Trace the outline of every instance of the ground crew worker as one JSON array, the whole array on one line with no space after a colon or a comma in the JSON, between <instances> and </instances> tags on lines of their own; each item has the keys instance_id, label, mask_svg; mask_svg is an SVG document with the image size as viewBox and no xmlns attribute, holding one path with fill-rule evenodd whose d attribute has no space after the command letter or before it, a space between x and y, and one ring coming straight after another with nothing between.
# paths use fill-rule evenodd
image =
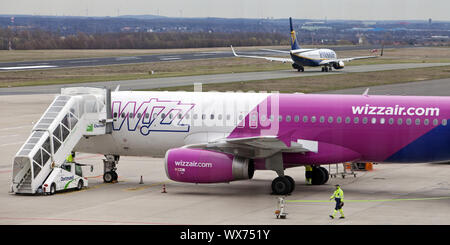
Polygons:
<instances>
[{"instance_id":1,"label":"ground crew worker","mask_svg":"<svg viewBox=\"0 0 450 245\"><path fill-rule=\"evenodd\" d=\"M344 193L342 189L341 189L339 185L336 185L336 189L332 196L331 195L330 200L335 199L336 203L335 209L333 215L330 215L330 218L334 219L338 209L341 215L340 219L344 219L345 218L344 215L342 207L343 207L344 199Z\"/></svg>"},{"instance_id":2,"label":"ground crew worker","mask_svg":"<svg viewBox=\"0 0 450 245\"><path fill-rule=\"evenodd\" d=\"M311 165L305 165L305 173L306 183L307 185L311 185L312 183L312 174L313 169Z\"/></svg>"},{"instance_id":3,"label":"ground crew worker","mask_svg":"<svg viewBox=\"0 0 450 245\"><path fill-rule=\"evenodd\" d=\"M75 152L71 152L71 154L68 154L70 155L66 158L66 162L68 163L72 163L75 156Z\"/></svg>"}]
</instances>

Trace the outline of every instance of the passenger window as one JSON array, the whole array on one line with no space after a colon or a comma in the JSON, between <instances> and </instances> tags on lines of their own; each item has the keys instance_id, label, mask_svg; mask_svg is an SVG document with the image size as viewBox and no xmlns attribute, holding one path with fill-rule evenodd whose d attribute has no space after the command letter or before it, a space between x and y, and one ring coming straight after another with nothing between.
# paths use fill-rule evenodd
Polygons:
<instances>
[{"instance_id":1,"label":"passenger window","mask_svg":"<svg viewBox=\"0 0 450 245\"><path fill-rule=\"evenodd\" d=\"M377 122L376 118L372 118L371 121L372 124L376 124L376 120Z\"/></svg>"},{"instance_id":2,"label":"passenger window","mask_svg":"<svg viewBox=\"0 0 450 245\"><path fill-rule=\"evenodd\" d=\"M189 120L190 118L190 114L186 114L185 118Z\"/></svg>"},{"instance_id":3,"label":"passenger window","mask_svg":"<svg viewBox=\"0 0 450 245\"><path fill-rule=\"evenodd\" d=\"M424 121L424 125L429 125L429 119L425 119Z\"/></svg>"},{"instance_id":4,"label":"passenger window","mask_svg":"<svg viewBox=\"0 0 450 245\"><path fill-rule=\"evenodd\" d=\"M342 118L340 116L336 118L338 119L336 120L339 125L342 121Z\"/></svg>"},{"instance_id":5,"label":"passenger window","mask_svg":"<svg viewBox=\"0 0 450 245\"><path fill-rule=\"evenodd\" d=\"M354 119L354 123L357 124L359 123L359 117L355 117Z\"/></svg>"},{"instance_id":6,"label":"passenger window","mask_svg":"<svg viewBox=\"0 0 450 245\"><path fill-rule=\"evenodd\" d=\"M329 118L328 116L328 123L332 123L334 119L333 118L331 115Z\"/></svg>"},{"instance_id":7,"label":"passenger window","mask_svg":"<svg viewBox=\"0 0 450 245\"><path fill-rule=\"evenodd\" d=\"M303 118L303 122L306 123L308 122L308 116L305 115Z\"/></svg>"},{"instance_id":8,"label":"passenger window","mask_svg":"<svg viewBox=\"0 0 450 245\"><path fill-rule=\"evenodd\" d=\"M367 116L366 118L365 116L362 120L363 124L367 124L368 120Z\"/></svg>"},{"instance_id":9,"label":"passenger window","mask_svg":"<svg viewBox=\"0 0 450 245\"><path fill-rule=\"evenodd\" d=\"M380 124L385 124L385 118L380 118Z\"/></svg>"},{"instance_id":10,"label":"passenger window","mask_svg":"<svg viewBox=\"0 0 450 245\"><path fill-rule=\"evenodd\" d=\"M417 125L420 125L420 119L418 117L415 121L416 126Z\"/></svg>"},{"instance_id":11,"label":"passenger window","mask_svg":"<svg viewBox=\"0 0 450 245\"><path fill-rule=\"evenodd\" d=\"M202 120L205 120L206 119L206 115L204 114L202 114Z\"/></svg>"},{"instance_id":12,"label":"passenger window","mask_svg":"<svg viewBox=\"0 0 450 245\"><path fill-rule=\"evenodd\" d=\"M407 118L406 120L406 124L409 125L411 125L412 121L411 118Z\"/></svg>"},{"instance_id":13,"label":"passenger window","mask_svg":"<svg viewBox=\"0 0 450 245\"><path fill-rule=\"evenodd\" d=\"M402 125L403 121L402 118L399 118L397 122L398 125Z\"/></svg>"},{"instance_id":14,"label":"passenger window","mask_svg":"<svg viewBox=\"0 0 450 245\"><path fill-rule=\"evenodd\" d=\"M270 115L270 121L273 122L274 120L274 115Z\"/></svg>"},{"instance_id":15,"label":"passenger window","mask_svg":"<svg viewBox=\"0 0 450 245\"><path fill-rule=\"evenodd\" d=\"M133 118L133 113L129 113L129 118Z\"/></svg>"},{"instance_id":16,"label":"passenger window","mask_svg":"<svg viewBox=\"0 0 450 245\"><path fill-rule=\"evenodd\" d=\"M351 118L350 117L346 117L345 119L345 123L348 124L351 122Z\"/></svg>"},{"instance_id":17,"label":"passenger window","mask_svg":"<svg viewBox=\"0 0 450 245\"><path fill-rule=\"evenodd\" d=\"M299 122L299 116L297 114L294 118L295 123L296 122Z\"/></svg>"},{"instance_id":18,"label":"passenger window","mask_svg":"<svg viewBox=\"0 0 450 245\"><path fill-rule=\"evenodd\" d=\"M141 118L142 114L140 113L138 113L137 116L139 119Z\"/></svg>"},{"instance_id":19,"label":"passenger window","mask_svg":"<svg viewBox=\"0 0 450 245\"><path fill-rule=\"evenodd\" d=\"M114 112L113 116L115 119L118 115L117 112Z\"/></svg>"},{"instance_id":20,"label":"passenger window","mask_svg":"<svg viewBox=\"0 0 450 245\"><path fill-rule=\"evenodd\" d=\"M433 125L436 126L438 125L438 119L434 119L433 121Z\"/></svg>"},{"instance_id":21,"label":"passenger window","mask_svg":"<svg viewBox=\"0 0 450 245\"><path fill-rule=\"evenodd\" d=\"M228 114L227 113L226 120L230 120L231 116Z\"/></svg>"},{"instance_id":22,"label":"passenger window","mask_svg":"<svg viewBox=\"0 0 450 245\"><path fill-rule=\"evenodd\" d=\"M286 117L286 122L290 122L291 120L291 116L289 115L287 116Z\"/></svg>"},{"instance_id":23,"label":"passenger window","mask_svg":"<svg viewBox=\"0 0 450 245\"><path fill-rule=\"evenodd\" d=\"M125 114L124 111L121 115L122 118L125 118Z\"/></svg>"},{"instance_id":24,"label":"passenger window","mask_svg":"<svg viewBox=\"0 0 450 245\"><path fill-rule=\"evenodd\" d=\"M178 119L181 119L182 118L182 114L180 112L178 115Z\"/></svg>"},{"instance_id":25,"label":"passenger window","mask_svg":"<svg viewBox=\"0 0 450 245\"><path fill-rule=\"evenodd\" d=\"M198 115L196 114L194 114L193 117L194 120L198 119Z\"/></svg>"},{"instance_id":26,"label":"passenger window","mask_svg":"<svg viewBox=\"0 0 450 245\"><path fill-rule=\"evenodd\" d=\"M147 113L145 114L145 118L149 119L148 118L151 116L149 115L151 114Z\"/></svg>"},{"instance_id":27,"label":"passenger window","mask_svg":"<svg viewBox=\"0 0 450 245\"><path fill-rule=\"evenodd\" d=\"M393 118L389 118L389 123L390 125L394 124L394 119Z\"/></svg>"},{"instance_id":28,"label":"passenger window","mask_svg":"<svg viewBox=\"0 0 450 245\"><path fill-rule=\"evenodd\" d=\"M222 115L220 113L218 116L218 120L222 120Z\"/></svg>"},{"instance_id":29,"label":"passenger window","mask_svg":"<svg viewBox=\"0 0 450 245\"><path fill-rule=\"evenodd\" d=\"M211 120L215 119L214 118L214 114L211 114L210 117Z\"/></svg>"},{"instance_id":30,"label":"passenger window","mask_svg":"<svg viewBox=\"0 0 450 245\"><path fill-rule=\"evenodd\" d=\"M262 121L266 121L267 120L267 116L263 114L263 116L262 114L260 120Z\"/></svg>"},{"instance_id":31,"label":"passenger window","mask_svg":"<svg viewBox=\"0 0 450 245\"><path fill-rule=\"evenodd\" d=\"M316 122L316 116L312 116L311 118L311 122L314 123Z\"/></svg>"},{"instance_id":32,"label":"passenger window","mask_svg":"<svg viewBox=\"0 0 450 245\"><path fill-rule=\"evenodd\" d=\"M163 112L162 115L162 119L165 119L166 116Z\"/></svg>"},{"instance_id":33,"label":"passenger window","mask_svg":"<svg viewBox=\"0 0 450 245\"><path fill-rule=\"evenodd\" d=\"M325 119L324 116L321 116L319 119L320 124L321 123L324 123Z\"/></svg>"},{"instance_id":34,"label":"passenger window","mask_svg":"<svg viewBox=\"0 0 450 245\"><path fill-rule=\"evenodd\" d=\"M283 116L281 115L279 115L279 121L281 122L283 120Z\"/></svg>"},{"instance_id":35,"label":"passenger window","mask_svg":"<svg viewBox=\"0 0 450 245\"><path fill-rule=\"evenodd\" d=\"M445 126L447 126L447 119L443 119L442 121L442 125Z\"/></svg>"}]
</instances>

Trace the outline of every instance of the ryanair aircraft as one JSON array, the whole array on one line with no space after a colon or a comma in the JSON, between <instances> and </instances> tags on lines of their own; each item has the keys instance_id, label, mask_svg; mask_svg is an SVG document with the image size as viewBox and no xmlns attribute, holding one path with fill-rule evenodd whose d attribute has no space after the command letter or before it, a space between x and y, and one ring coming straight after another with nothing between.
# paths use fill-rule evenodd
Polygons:
<instances>
[{"instance_id":1,"label":"ryanair aircraft","mask_svg":"<svg viewBox=\"0 0 450 245\"><path fill-rule=\"evenodd\" d=\"M316 67L322 67L322 72L327 72L332 70L332 68L337 69L344 69L344 62L348 62L354 60L360 59L375 58L379 56L366 56L358 57L342 58L338 58L334 50L328 49L304 49L299 46L297 41L296 34L293 28L292 22L292 18L290 18L291 44L291 51L274 50L268 49L265 50L282 53L290 54L291 58L270 57L238 55L231 46L234 56L239 57L256 58L260 58L265 59L271 61L277 61L285 63L288 62L292 63L292 67L300 72L303 72L305 66ZM381 57L383 53L383 49L381 50Z\"/></svg>"}]
</instances>

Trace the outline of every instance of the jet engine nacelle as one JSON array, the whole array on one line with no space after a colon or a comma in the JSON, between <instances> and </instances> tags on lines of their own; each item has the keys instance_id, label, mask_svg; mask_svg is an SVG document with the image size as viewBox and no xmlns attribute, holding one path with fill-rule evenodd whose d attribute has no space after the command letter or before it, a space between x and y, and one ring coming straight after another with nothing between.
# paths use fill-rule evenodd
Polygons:
<instances>
[{"instance_id":1,"label":"jet engine nacelle","mask_svg":"<svg viewBox=\"0 0 450 245\"><path fill-rule=\"evenodd\" d=\"M168 150L165 157L165 164L166 174L169 179L180 182L197 183L219 183L252 178L255 170L254 164L252 159L244 158L224 153L199 149L176 148Z\"/></svg>"},{"instance_id":2,"label":"jet engine nacelle","mask_svg":"<svg viewBox=\"0 0 450 245\"><path fill-rule=\"evenodd\" d=\"M345 65L343 61L339 61L338 63L334 63L333 66L335 69L343 69Z\"/></svg>"}]
</instances>

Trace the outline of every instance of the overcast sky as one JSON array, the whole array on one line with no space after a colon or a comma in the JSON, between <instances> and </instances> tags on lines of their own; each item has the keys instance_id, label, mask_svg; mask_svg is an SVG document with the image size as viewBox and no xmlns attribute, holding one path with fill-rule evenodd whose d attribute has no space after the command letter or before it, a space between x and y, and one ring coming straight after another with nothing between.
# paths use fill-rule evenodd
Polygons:
<instances>
[{"instance_id":1,"label":"overcast sky","mask_svg":"<svg viewBox=\"0 0 450 245\"><path fill-rule=\"evenodd\" d=\"M0 14L66 15L75 16L104 16L156 14L173 17L215 17L238 18L264 18L268 17L281 18L289 17L311 19L344 19L367 20L424 20L430 18L434 20L450 20L450 0L0 0Z\"/></svg>"}]
</instances>

